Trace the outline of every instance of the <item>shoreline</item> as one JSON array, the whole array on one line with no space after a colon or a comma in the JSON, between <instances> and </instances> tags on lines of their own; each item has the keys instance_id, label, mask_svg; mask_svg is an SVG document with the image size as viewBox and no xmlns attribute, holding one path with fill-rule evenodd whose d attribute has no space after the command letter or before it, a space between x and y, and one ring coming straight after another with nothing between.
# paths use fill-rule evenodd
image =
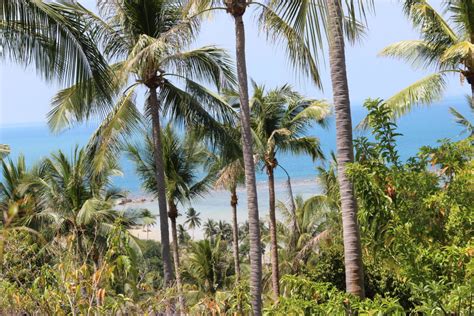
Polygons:
<instances>
[{"instance_id":1,"label":"shoreline","mask_svg":"<svg viewBox=\"0 0 474 316\"><path fill-rule=\"evenodd\" d=\"M203 225L209 218L215 221L222 221L230 222L231 215L230 196L227 190L218 189L220 190L212 190L204 196L194 199L190 204L182 205L178 205L179 215L177 219L177 224L183 224L186 219L185 214L186 210L190 207L194 208L200 213L201 227L187 231L192 237L194 233L194 240L198 240L204 238ZM120 211L139 209L147 209L152 213L156 215L159 213L157 199L152 195L145 193L131 193L127 198L130 202L121 205L117 204L116 209ZM299 194L305 199L313 195L320 194L320 189L317 181L316 176L306 178L292 179L291 184L294 198ZM268 185L265 180L257 182L257 191L259 203L259 212L261 220L265 220L268 214ZM246 195L245 187L241 186L237 188L238 204L237 213L239 225L247 220ZM288 201L289 197L286 180L277 180L275 186L276 200L284 202ZM148 235L150 240L160 241L159 220L157 216L157 223L151 227ZM141 227L128 230L137 238L146 239L146 232Z\"/></svg>"}]
</instances>

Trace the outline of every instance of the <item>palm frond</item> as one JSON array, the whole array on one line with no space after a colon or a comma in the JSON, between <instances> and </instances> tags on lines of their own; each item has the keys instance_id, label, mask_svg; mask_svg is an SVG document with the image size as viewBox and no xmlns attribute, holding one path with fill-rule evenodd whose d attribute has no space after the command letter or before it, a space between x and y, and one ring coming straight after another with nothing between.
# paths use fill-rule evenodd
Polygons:
<instances>
[{"instance_id":1,"label":"palm frond","mask_svg":"<svg viewBox=\"0 0 474 316\"><path fill-rule=\"evenodd\" d=\"M474 44L469 41L460 41L446 49L441 56L440 61L441 63L446 65L450 67L454 67L458 64L467 61L471 60L472 56L474 52Z\"/></svg>"},{"instance_id":2,"label":"palm frond","mask_svg":"<svg viewBox=\"0 0 474 316\"><path fill-rule=\"evenodd\" d=\"M419 80L396 94L385 101L386 104L392 109L395 116L399 117L410 110L415 105L425 105L433 103L435 101L440 99L446 86L445 75L442 73L435 73Z\"/></svg>"},{"instance_id":3,"label":"palm frond","mask_svg":"<svg viewBox=\"0 0 474 316\"><path fill-rule=\"evenodd\" d=\"M443 17L425 0L406 0L404 4L404 10L407 15L412 21L415 26L425 31L422 32L423 39L433 45L434 45L435 49L440 49L458 41L458 37Z\"/></svg>"},{"instance_id":4,"label":"palm frond","mask_svg":"<svg viewBox=\"0 0 474 316\"><path fill-rule=\"evenodd\" d=\"M474 125L463 115L454 108L450 107L449 109L450 113L454 116L455 120L456 123L464 128L463 132L467 132L469 136L474 135ZM468 103L472 104L472 101Z\"/></svg>"},{"instance_id":5,"label":"palm frond","mask_svg":"<svg viewBox=\"0 0 474 316\"><path fill-rule=\"evenodd\" d=\"M279 144L279 148L281 152L289 153L297 155L300 154L306 154L310 156L314 160L319 159L324 160L325 158L324 154L320 145L319 139L315 137L301 137L297 138L293 138Z\"/></svg>"},{"instance_id":6,"label":"palm frond","mask_svg":"<svg viewBox=\"0 0 474 316\"><path fill-rule=\"evenodd\" d=\"M10 153L10 146L5 144L0 144L0 160L2 159Z\"/></svg>"},{"instance_id":7,"label":"palm frond","mask_svg":"<svg viewBox=\"0 0 474 316\"><path fill-rule=\"evenodd\" d=\"M66 128L73 126L75 124L80 123L88 119L93 115L97 115L104 118L112 108L114 98L127 83L127 79L122 70L122 63L113 64L109 69L110 84L108 93L104 93L98 88L94 80L87 80L59 91L53 98L52 103L52 107L47 116L49 128L54 132L59 132Z\"/></svg>"},{"instance_id":8,"label":"palm frond","mask_svg":"<svg viewBox=\"0 0 474 316\"><path fill-rule=\"evenodd\" d=\"M180 52L166 57L160 62L160 66L168 72L177 75L193 80L197 80L201 82L208 82L216 86L218 90L225 89L231 89L235 87L236 81L234 66L232 60L225 50L212 46L205 46L194 50Z\"/></svg>"},{"instance_id":9,"label":"palm frond","mask_svg":"<svg viewBox=\"0 0 474 316\"><path fill-rule=\"evenodd\" d=\"M378 54L379 56L390 57L396 58L403 59L412 64L412 66L417 67L424 68L432 66L438 67L439 61L440 56L443 52L436 49L433 45L426 41L420 40L405 40L390 45L386 47Z\"/></svg>"},{"instance_id":10,"label":"palm frond","mask_svg":"<svg viewBox=\"0 0 474 316\"><path fill-rule=\"evenodd\" d=\"M385 101L385 102L392 111L392 114L395 119L400 117L412 110L414 106L430 105L441 98L444 92L446 86L445 75L444 73L435 73L423 78L397 93ZM366 117L355 127L358 129L366 129L368 126L368 118Z\"/></svg>"},{"instance_id":11,"label":"palm frond","mask_svg":"<svg viewBox=\"0 0 474 316\"><path fill-rule=\"evenodd\" d=\"M159 97L164 113L176 122L185 124L205 133L206 138L217 144L222 140L229 140L232 138L226 136L228 132L222 124L226 122L232 124L234 121L235 113L221 97L211 92L206 88L191 80L186 80L186 86L184 90L175 85L171 81L166 81L160 90Z\"/></svg>"},{"instance_id":12,"label":"palm frond","mask_svg":"<svg viewBox=\"0 0 474 316\"><path fill-rule=\"evenodd\" d=\"M93 78L98 89L104 93L108 91L109 80L106 61L101 54L98 48L97 41L89 24L89 22L76 12L83 11L83 7L73 2L52 3L30 0L1 0L0 5L0 40L4 51L0 56L26 65L34 63L38 72L47 80L58 80L65 85L73 85Z\"/></svg>"},{"instance_id":13,"label":"palm frond","mask_svg":"<svg viewBox=\"0 0 474 316\"><path fill-rule=\"evenodd\" d=\"M141 115L135 104L135 94L133 88L120 98L114 108L102 122L91 137L87 146L87 154L90 158L92 162L93 174L99 173L116 163L125 138L137 130L141 119Z\"/></svg>"},{"instance_id":14,"label":"palm frond","mask_svg":"<svg viewBox=\"0 0 474 316\"><path fill-rule=\"evenodd\" d=\"M190 33L190 29L188 23L179 23L165 32L154 36L144 33L139 33L138 38L134 41L133 46L130 51L124 64L124 69L128 72L134 72L136 73L145 72L150 69L158 69L163 58L176 54L189 43Z\"/></svg>"},{"instance_id":15,"label":"palm frond","mask_svg":"<svg viewBox=\"0 0 474 316\"><path fill-rule=\"evenodd\" d=\"M322 88L321 78L318 67L318 53L323 47L321 36L320 23L310 23L309 27L316 27L317 34L316 39L312 38L311 45L300 24L305 22L297 20L302 19L306 19L306 9L316 10L309 2L299 8L300 13L294 21L295 25L290 25L291 21L285 21L285 18L289 13L291 9L278 6L275 8L283 15L281 16L268 7L264 7L261 12L259 20L260 28L265 31L268 41L279 44L283 47L285 47L285 51L291 63L295 68L300 70L304 75L309 76L318 87ZM295 3L300 1L293 1L290 3Z\"/></svg>"}]
</instances>

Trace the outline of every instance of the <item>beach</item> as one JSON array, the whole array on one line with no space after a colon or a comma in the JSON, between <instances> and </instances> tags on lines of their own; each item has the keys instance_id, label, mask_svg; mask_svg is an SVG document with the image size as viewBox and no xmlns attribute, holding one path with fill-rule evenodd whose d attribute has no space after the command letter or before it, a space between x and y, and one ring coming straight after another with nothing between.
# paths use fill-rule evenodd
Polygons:
<instances>
[{"instance_id":1,"label":"beach","mask_svg":"<svg viewBox=\"0 0 474 316\"><path fill-rule=\"evenodd\" d=\"M186 219L185 212L190 207L195 208L200 215L202 225L209 219L216 221L222 220L230 222L231 217L230 194L224 190L213 190L204 196L193 200L191 204L183 205L178 205L180 215L177 220L177 224L183 224ZM116 207L120 211L139 209L148 209L154 214L158 215L158 201L152 196L144 193L130 195L127 199L132 201ZM291 181L293 196L301 195L304 199L320 193L315 174L315 176L311 178L299 178ZM268 184L264 181L259 181L257 185L260 217L263 221L267 219L268 209ZM238 222L243 224L247 219L247 204L245 188L239 187L237 191L238 197ZM276 182L275 188L277 201L281 201L287 203L289 199L287 181L280 180ZM160 241L159 221L148 231L148 238L154 240ZM133 235L142 239L146 239L147 233L142 228L130 229L130 231ZM202 226L194 231L188 230L189 234L197 240L204 238Z\"/></svg>"}]
</instances>

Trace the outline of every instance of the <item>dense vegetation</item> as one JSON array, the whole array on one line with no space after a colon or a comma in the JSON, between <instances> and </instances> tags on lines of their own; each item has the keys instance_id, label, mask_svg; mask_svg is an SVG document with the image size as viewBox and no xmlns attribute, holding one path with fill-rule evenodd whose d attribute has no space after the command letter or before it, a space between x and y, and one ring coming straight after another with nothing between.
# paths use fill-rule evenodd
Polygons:
<instances>
[{"instance_id":1,"label":"dense vegetation","mask_svg":"<svg viewBox=\"0 0 474 316\"><path fill-rule=\"evenodd\" d=\"M2 56L23 64L34 63L45 79L71 84L55 96L48 122L55 131L98 116L103 120L87 145L69 156L59 151L28 167L23 156L9 158L9 146L0 146L1 181L0 186L0 313L8 315L149 314L236 315L340 315L472 315L474 311L474 175L472 122L453 108L452 113L468 134L462 141L440 140L436 147L422 146L417 155L402 161L397 143L398 133L395 119L421 103L429 103L442 93L446 71L459 72L471 85L474 6L470 1L445 1L456 31L424 0L402 2L406 14L422 32L423 41L394 44L383 53L435 65L438 73L411 86L386 101L371 98L364 102L369 114L362 124L371 136L353 139L343 46L361 36L366 9L372 7L372 1L264 1L260 5L239 0L213 1L131 0L99 1L98 16L75 2L67 3L22 0L0 1L0 33ZM317 58L324 40L328 40L337 134L337 152L324 157L317 138L308 135L308 129L316 123L324 127L331 113L329 104L303 96L288 85L270 89L253 82L248 92L243 14L255 4L261 28L273 42L283 42L293 65L320 87ZM290 200L276 195L274 173L281 153L306 154L324 163L316 171L321 194L304 199L291 193L291 174L287 182ZM211 46L188 50L206 12L225 9L236 22L236 75L231 57L222 49ZM146 210L118 211L118 204L126 193L112 185L112 176L120 175L119 157L124 154L133 163L144 190L158 198L159 215ZM216 187L229 191L229 221L202 220L200 211L186 206ZM254 170L263 169L267 173L270 209L268 218L259 217ZM246 185L248 219L237 219L237 186ZM148 90L142 113L136 104L136 86ZM148 240L148 231L158 222L162 241ZM146 231L146 239L135 238L129 231L138 227ZM194 231L201 227L205 238L194 238ZM184 224L177 224L178 215L185 214Z\"/></svg>"}]
</instances>

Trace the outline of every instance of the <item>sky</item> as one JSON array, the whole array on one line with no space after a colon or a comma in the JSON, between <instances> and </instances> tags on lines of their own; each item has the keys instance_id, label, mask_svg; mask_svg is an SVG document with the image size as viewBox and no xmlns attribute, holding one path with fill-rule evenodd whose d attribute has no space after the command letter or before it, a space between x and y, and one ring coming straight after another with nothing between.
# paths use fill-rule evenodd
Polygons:
<instances>
[{"instance_id":1,"label":"sky","mask_svg":"<svg viewBox=\"0 0 474 316\"><path fill-rule=\"evenodd\" d=\"M402 40L419 38L410 23L402 13L399 1L393 0L376 0L376 13L369 16L367 34L361 43L347 47L346 54L350 94L352 106L360 106L365 98L387 98L417 80L430 73L430 70L413 69L403 61L377 57L377 53L387 45ZM46 115L49 111L51 98L61 87L54 83L46 83L37 75L32 67L24 67L5 61L0 61L0 126L39 123L46 123ZM248 73L250 78L270 88L288 83L308 97L331 100L332 95L327 55L323 57L320 67L323 84L323 91L316 89L310 80L295 73L288 63L283 49L267 42L264 35L259 34L255 17L250 13L245 17ZM230 16L223 12L214 14L211 20L204 23L199 36L193 46L215 45L227 49L234 57L235 45L234 25ZM469 91L468 85L460 85L459 77L453 76L449 81L446 96L461 96ZM95 0L79 0L80 3L89 8L94 9ZM440 7L440 0L430 1L435 7Z\"/></svg>"}]
</instances>

